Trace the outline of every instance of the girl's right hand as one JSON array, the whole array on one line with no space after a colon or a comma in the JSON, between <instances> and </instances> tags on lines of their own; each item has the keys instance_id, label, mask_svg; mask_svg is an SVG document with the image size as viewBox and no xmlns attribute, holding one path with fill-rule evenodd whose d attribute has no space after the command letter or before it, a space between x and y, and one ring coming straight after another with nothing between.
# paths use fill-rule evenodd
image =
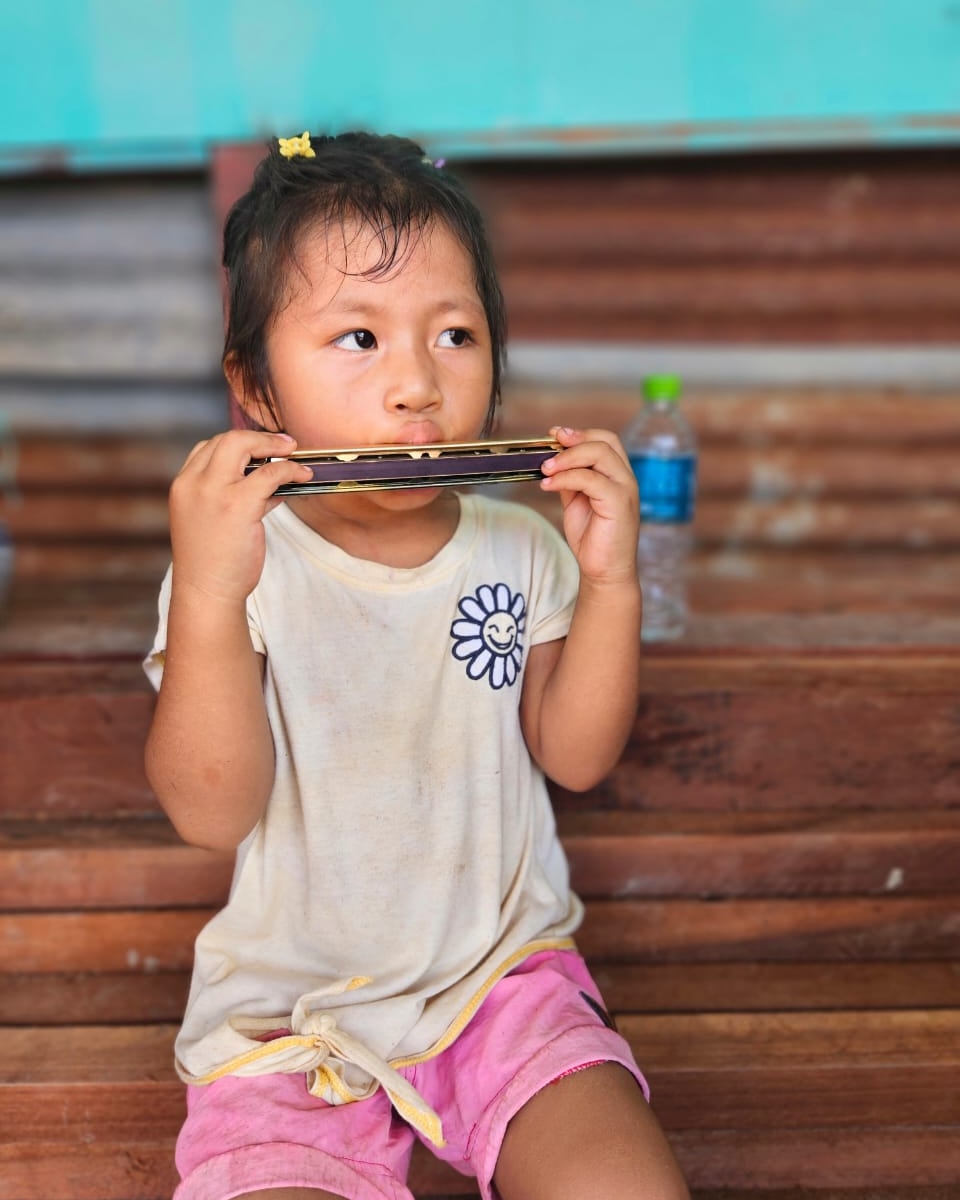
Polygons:
<instances>
[{"instance_id":1,"label":"girl's right hand","mask_svg":"<svg viewBox=\"0 0 960 1200\"><path fill-rule=\"evenodd\" d=\"M273 494L280 485L309 479L310 467L285 459L297 447L294 439L285 434L246 430L231 430L196 445L170 487L170 525L176 588L182 593L185 588L201 597L242 605L259 580L265 557L265 538L262 519L283 500ZM244 470L252 458L279 457L284 460L265 465L245 475Z\"/></svg>"}]
</instances>

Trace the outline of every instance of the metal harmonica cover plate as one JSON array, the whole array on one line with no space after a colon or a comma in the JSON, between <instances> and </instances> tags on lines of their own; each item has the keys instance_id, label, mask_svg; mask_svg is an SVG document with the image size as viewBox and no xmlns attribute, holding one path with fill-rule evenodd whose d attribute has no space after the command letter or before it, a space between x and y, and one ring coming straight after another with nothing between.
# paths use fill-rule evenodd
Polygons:
<instances>
[{"instance_id":1,"label":"metal harmonica cover plate","mask_svg":"<svg viewBox=\"0 0 960 1200\"><path fill-rule=\"evenodd\" d=\"M552 439L529 439L416 445L395 445L337 449L296 451L288 457L311 467L313 478L303 483L281 485L276 495L463 485L518 481L541 478L541 465L562 448ZM278 459L253 459L245 470L247 474L268 462Z\"/></svg>"}]
</instances>

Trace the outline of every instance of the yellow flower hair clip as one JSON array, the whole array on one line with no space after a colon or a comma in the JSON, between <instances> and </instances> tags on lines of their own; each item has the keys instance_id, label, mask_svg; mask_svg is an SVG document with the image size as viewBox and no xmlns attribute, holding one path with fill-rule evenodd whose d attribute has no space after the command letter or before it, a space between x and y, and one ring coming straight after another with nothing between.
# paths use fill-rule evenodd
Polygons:
<instances>
[{"instance_id":1,"label":"yellow flower hair clip","mask_svg":"<svg viewBox=\"0 0 960 1200\"><path fill-rule=\"evenodd\" d=\"M314 158L315 152L311 145L309 131L304 131L302 135L289 138L278 137L280 155L289 159L297 157Z\"/></svg>"}]
</instances>

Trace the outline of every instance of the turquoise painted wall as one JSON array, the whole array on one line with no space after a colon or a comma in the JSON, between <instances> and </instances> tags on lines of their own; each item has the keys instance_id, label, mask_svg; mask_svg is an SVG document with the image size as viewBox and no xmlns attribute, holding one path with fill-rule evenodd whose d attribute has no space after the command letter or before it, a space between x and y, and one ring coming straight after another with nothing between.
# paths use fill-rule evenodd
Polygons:
<instances>
[{"instance_id":1,"label":"turquoise painted wall","mask_svg":"<svg viewBox=\"0 0 960 1200\"><path fill-rule=\"evenodd\" d=\"M190 164L203 161L210 143L299 131L361 126L419 135L436 154L463 155L919 143L960 142L960 0L517 0L431 5L410 0L28 0L0 0L0 166L18 170L61 161L74 166Z\"/></svg>"}]
</instances>

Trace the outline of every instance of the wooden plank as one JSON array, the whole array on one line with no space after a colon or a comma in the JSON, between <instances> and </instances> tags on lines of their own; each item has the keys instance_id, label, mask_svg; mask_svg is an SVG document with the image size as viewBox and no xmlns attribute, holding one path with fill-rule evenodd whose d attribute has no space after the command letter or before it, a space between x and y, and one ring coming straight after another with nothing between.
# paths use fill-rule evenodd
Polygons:
<instances>
[{"instance_id":1,"label":"wooden plank","mask_svg":"<svg viewBox=\"0 0 960 1200\"><path fill-rule=\"evenodd\" d=\"M917 613L906 610L889 612L877 611L876 603L860 613L855 604L835 610L829 590L816 589L810 594L797 596L798 604L792 611L767 614L757 608L753 590L745 580L741 587L734 589L729 607L721 612L693 612L683 642L692 648L741 650L748 648L776 651L787 649L836 650L864 650L911 645L917 648L950 649L960 644L960 620L957 615L926 614L922 606ZM648 651L650 658L657 653Z\"/></svg>"},{"instance_id":2,"label":"wooden plank","mask_svg":"<svg viewBox=\"0 0 960 1200\"><path fill-rule=\"evenodd\" d=\"M749 500L725 500L708 498L698 505L694 526L695 537L705 546L749 547L754 545L839 547L847 549L903 547L956 549L960 543L957 531L960 503L952 497L853 500L801 497L755 503Z\"/></svg>"},{"instance_id":3,"label":"wooden plank","mask_svg":"<svg viewBox=\"0 0 960 1200\"><path fill-rule=\"evenodd\" d=\"M206 851L183 843L166 820L139 820L131 821L17 822L0 824L0 909L84 909L106 907L149 908L209 906L225 903L232 873L233 856Z\"/></svg>"},{"instance_id":4,"label":"wooden plank","mask_svg":"<svg viewBox=\"0 0 960 1200\"><path fill-rule=\"evenodd\" d=\"M700 545L707 548L798 547L804 548L956 550L960 545L960 495L873 497L790 496L766 499L706 497L699 501L693 531ZM115 491L108 490L24 492L11 501L0 498L0 516L15 541L61 541L66 537L94 540L125 540L131 542L162 542L168 538L167 491Z\"/></svg>"},{"instance_id":5,"label":"wooden plank","mask_svg":"<svg viewBox=\"0 0 960 1200\"><path fill-rule=\"evenodd\" d=\"M773 811L714 814L617 813L563 814L560 826L571 862L574 888L584 897L698 896L703 897L797 896L876 894L932 894L956 890L960 855L960 812L890 812L847 814L788 813Z\"/></svg>"},{"instance_id":6,"label":"wooden plank","mask_svg":"<svg viewBox=\"0 0 960 1200\"><path fill-rule=\"evenodd\" d=\"M175 264L193 268L209 251L213 234L204 180L156 173L148 179L102 176L62 176L46 179L8 181L0 207L0 254L8 265L44 267L48 270L86 268L107 273L128 272L136 264L157 269Z\"/></svg>"},{"instance_id":7,"label":"wooden plank","mask_svg":"<svg viewBox=\"0 0 960 1200\"><path fill-rule=\"evenodd\" d=\"M66 491L82 488L157 490L165 489L180 468L197 438L188 434L146 434L135 437L130 434L68 435L59 433L43 435L21 435L17 438L16 479L18 487L24 490L51 489Z\"/></svg>"},{"instance_id":8,"label":"wooden plank","mask_svg":"<svg viewBox=\"0 0 960 1200\"><path fill-rule=\"evenodd\" d=\"M61 539L66 535L78 538L123 538L133 541L158 541L168 537L168 514L166 488L154 491L34 491L24 492L11 499L0 498L0 518L6 523L15 542L25 539Z\"/></svg>"},{"instance_id":9,"label":"wooden plank","mask_svg":"<svg viewBox=\"0 0 960 1200\"><path fill-rule=\"evenodd\" d=\"M955 895L927 897L843 898L800 900L765 899L713 901L675 900L588 901L585 921L576 938L589 962L646 963L776 961L902 961L945 960L960 956L960 923ZM147 970L183 970L190 964L194 939L215 909L188 908L50 913L0 913L0 973Z\"/></svg>"},{"instance_id":10,"label":"wooden plank","mask_svg":"<svg viewBox=\"0 0 960 1200\"><path fill-rule=\"evenodd\" d=\"M0 658L0 700L7 702L21 700L32 702L44 698L52 699L82 695L124 695L143 694L150 690L144 678L139 661L130 658L107 656L103 657L91 656L75 661L11 661ZM71 595L69 591L61 598L61 608L69 608ZM83 595L85 589L77 589L77 594ZM137 588L138 594L147 591Z\"/></svg>"},{"instance_id":11,"label":"wooden plank","mask_svg":"<svg viewBox=\"0 0 960 1200\"><path fill-rule=\"evenodd\" d=\"M786 1189L778 1188L772 1190L750 1186L747 1190L739 1190L735 1193L726 1188L696 1188L693 1194L693 1200L741 1200L748 1196L750 1200L955 1200L955 1184L937 1185L916 1187L908 1185L891 1187L872 1185L848 1187L817 1187L815 1194L808 1189L791 1187ZM910 1131L899 1128L891 1131L893 1136L901 1138Z\"/></svg>"},{"instance_id":12,"label":"wooden plank","mask_svg":"<svg viewBox=\"0 0 960 1200\"><path fill-rule=\"evenodd\" d=\"M136 580L110 581L63 581L58 588L51 588L42 578L32 584L15 577L4 621L0 622L0 660L83 659L94 657L141 657L149 647L156 625L158 579L152 586Z\"/></svg>"},{"instance_id":13,"label":"wooden plank","mask_svg":"<svg viewBox=\"0 0 960 1200\"><path fill-rule=\"evenodd\" d=\"M822 499L829 496L864 498L945 495L955 497L960 491L960 472L956 467L956 448L951 442L922 444L922 454L904 455L902 442L873 441L866 434L858 444L842 437L838 444L831 440L829 427L819 432L822 440L798 442L791 429L778 436L769 433L759 444L744 434L735 440L710 440L707 430L701 433L701 453L698 468L698 494L700 498L738 494L756 501L799 496ZM24 494L51 489L63 494L89 488L104 491L164 490L180 468L198 436L194 435L56 436L49 434L17 438L16 483ZM574 415L568 416L569 399L564 402L562 416L577 424L595 420L598 401L582 395ZM638 405L633 397L616 419L627 423ZM909 440L911 430L907 416L897 413L897 426ZM789 395L784 402L796 407L796 401ZM764 402L759 398L754 403L759 410Z\"/></svg>"},{"instance_id":14,"label":"wooden plank","mask_svg":"<svg viewBox=\"0 0 960 1200\"><path fill-rule=\"evenodd\" d=\"M874 962L746 962L738 963L590 964L609 1010L616 1016L633 1013L758 1012L960 1008L960 964L954 961ZM5 974L0 992L0 1025L125 1024L175 1022L181 1020L190 983L187 970L146 972L136 963L125 970Z\"/></svg>"},{"instance_id":15,"label":"wooden plank","mask_svg":"<svg viewBox=\"0 0 960 1200\"><path fill-rule=\"evenodd\" d=\"M822 262L849 263L912 255L927 262L956 256L960 235L957 207L933 200L919 200L916 226L911 229L898 212L884 211L863 212L854 223L847 224L842 237L836 237L828 206L799 203L797 196L781 196L774 207L746 202L733 207L718 196L709 207L690 195L681 195L673 206L663 195L642 199L630 188L605 202L602 221L584 220L584 192L546 208L543 196L513 194L510 205L502 203L494 216L498 253L518 262L537 262L555 255L557 245L577 246L579 254L596 262L647 262L688 267L691 259L748 260L801 263L819 253ZM757 220L763 222L765 238L757 239Z\"/></svg>"},{"instance_id":16,"label":"wooden plank","mask_svg":"<svg viewBox=\"0 0 960 1200\"><path fill-rule=\"evenodd\" d=\"M697 432L701 448L700 483L709 490L727 476L723 464L739 453L751 460L762 454L793 454L816 447L829 473L831 461L847 461L865 480L874 455L896 467L893 479L877 472L873 488L895 487L897 474L918 479L921 465L901 453L905 447L922 448L933 464L942 463L947 445L960 441L960 391L848 385L842 387L789 385L711 386L692 381L684 386L683 408ZM63 407L61 422L20 429L18 437L18 477L22 485L48 482L51 478L133 482L142 470L155 482L176 471L193 442L228 423L223 397L220 426L214 424L214 388L192 397L191 404L202 411L203 425L185 427L173 418L139 427L122 423L122 412L140 407L152 413L175 407L186 394L180 389L163 392L155 385L144 388L144 396L104 380L77 395L86 406L115 396L116 424L92 433L70 426L71 393L63 383L45 394L37 382L19 405L7 382L0 392L9 406ZM507 436L543 433L553 424L596 425L623 431L640 409L640 380L633 386L600 381L565 384L515 380L507 375L499 418L501 431ZM954 491L956 478L937 472L930 476ZM850 451L860 452L859 464Z\"/></svg>"},{"instance_id":17,"label":"wooden plank","mask_svg":"<svg viewBox=\"0 0 960 1200\"><path fill-rule=\"evenodd\" d=\"M139 279L97 279L90 270L53 279L30 274L0 286L0 371L6 374L81 375L93 378L135 376L187 381L214 377L217 372L222 331L221 309L213 275L206 260L173 272L146 268Z\"/></svg>"},{"instance_id":18,"label":"wooden plank","mask_svg":"<svg viewBox=\"0 0 960 1200\"><path fill-rule=\"evenodd\" d=\"M190 977L187 970L144 973L142 968L131 967L124 971L107 972L83 971L42 974L32 973L5 975L0 986L0 1025L22 1025L39 1026L73 1024L96 1025L179 1022L185 1009Z\"/></svg>"},{"instance_id":19,"label":"wooden plank","mask_svg":"<svg viewBox=\"0 0 960 1200\"><path fill-rule=\"evenodd\" d=\"M150 687L137 663L101 664L79 667L75 676L61 666L45 673L41 666L24 667L13 663L0 672L0 712L4 734L0 738L0 776L5 781L0 797L0 809L8 813L20 811L36 816L51 814L61 816L94 811L156 813L160 810L143 773L143 747L153 699ZM41 623L50 606L35 609L36 620Z\"/></svg>"},{"instance_id":20,"label":"wooden plank","mask_svg":"<svg viewBox=\"0 0 960 1200\"><path fill-rule=\"evenodd\" d=\"M960 1065L960 1009L934 1011L919 1010L866 1012L716 1013L623 1016L617 1025L651 1072L670 1071L676 1076L700 1072L781 1069L827 1073L899 1068ZM960 1099L960 1070L953 1084L953 1094ZM869 1106L876 1098L868 1096L862 1102ZM767 1119L758 1109L757 1119L765 1123ZM952 1114L960 1121L960 1106ZM709 1121L701 1128L715 1127ZM694 1110L690 1119L699 1120Z\"/></svg>"},{"instance_id":21,"label":"wooden plank","mask_svg":"<svg viewBox=\"0 0 960 1200\"><path fill-rule=\"evenodd\" d=\"M695 901L683 900L645 901L594 901L587 904L585 921L576 938L583 953L591 962L676 962L856 960L867 961L946 959L960 956L960 922L956 895L919 898Z\"/></svg>"},{"instance_id":22,"label":"wooden plank","mask_svg":"<svg viewBox=\"0 0 960 1200\"><path fill-rule=\"evenodd\" d=\"M956 890L960 845L960 810L945 810L848 814L773 811L718 813L567 812L560 815L559 828L571 866L573 887L584 898L817 896L874 894L927 895ZM0 907L18 910L213 906L226 900L234 857L184 845L166 820L7 821L0 823Z\"/></svg>"},{"instance_id":23,"label":"wooden plank","mask_svg":"<svg viewBox=\"0 0 960 1200\"><path fill-rule=\"evenodd\" d=\"M956 1188L960 1173L960 1141L955 1124L945 1128L926 1128L905 1123L890 1127L853 1129L813 1128L805 1132L702 1130L672 1133L670 1140L687 1181L693 1189L734 1188L736 1200L753 1189L796 1189L798 1182L806 1189L863 1189L863 1200L874 1200L874 1188L895 1188L916 1186Z\"/></svg>"},{"instance_id":24,"label":"wooden plank","mask_svg":"<svg viewBox=\"0 0 960 1200\"><path fill-rule=\"evenodd\" d=\"M779 962L615 964L591 963L591 969L609 1010L616 1015L634 1013L818 1011L927 1008L960 1008L960 961L839 962Z\"/></svg>"},{"instance_id":25,"label":"wooden plank","mask_svg":"<svg viewBox=\"0 0 960 1200\"><path fill-rule=\"evenodd\" d=\"M960 801L960 780L954 762L958 717L954 695L958 653L955 646L937 652L905 649L892 653L789 652L777 647L730 653L687 646L647 650L642 699L635 731L620 763L603 783L585 795L552 789L557 809L714 810L754 809L834 812L869 808L908 811L954 808ZM142 750L154 698L137 661L149 644L155 617L154 587L133 589L128 605L119 600L92 600L90 611L71 603L38 592L31 613L23 602L20 630L35 628L82 660L71 666L17 662L2 666L3 641L25 653L25 641L0 624L0 778L0 809L6 816L73 816L83 813L158 812L142 771ZM99 640L98 628L111 654L125 649L135 660L114 664L112 678L83 673L82 659ZM32 646L33 657L44 649L44 642Z\"/></svg>"},{"instance_id":26,"label":"wooden plank","mask_svg":"<svg viewBox=\"0 0 960 1200\"><path fill-rule=\"evenodd\" d=\"M754 447L715 445L710 446L700 457L697 483L699 496L740 495L757 502L801 498L822 503L830 496L863 502L880 497L895 497L899 500L912 497L955 496L960 492L960 479L955 446L924 446L920 455L905 455L902 448L884 445L865 447L823 445Z\"/></svg>"},{"instance_id":27,"label":"wooden plank","mask_svg":"<svg viewBox=\"0 0 960 1200\"><path fill-rule=\"evenodd\" d=\"M498 198L512 208L531 208L543 214L545 180L553 184L555 202L568 201L582 209L587 202L660 204L671 210L686 202L707 212L719 211L727 216L745 207L774 220L782 207L822 208L846 227L854 210L858 216L880 211L913 212L913 204L949 205L957 187L955 155L948 152L913 152L874 153L828 152L805 155L762 154L667 157L627 161L600 158L514 162L506 160L457 164L457 168L491 204ZM247 145L247 170L251 172L263 148Z\"/></svg>"},{"instance_id":28,"label":"wooden plank","mask_svg":"<svg viewBox=\"0 0 960 1200\"><path fill-rule=\"evenodd\" d=\"M468 164L460 168L487 215L510 311L513 338L650 341L655 342L895 343L952 340L959 294L948 276L960 254L955 216L941 218L960 186L955 164L945 157L902 158L805 156L788 164L781 159L591 160L589 164L556 162ZM910 172L918 169L913 208L908 199Z\"/></svg>"},{"instance_id":29,"label":"wooden plank","mask_svg":"<svg viewBox=\"0 0 960 1200\"><path fill-rule=\"evenodd\" d=\"M4 261L9 268L0 284L2 323L7 333L0 347L0 369L9 374L98 378L123 376L166 380L200 378L216 372L222 324L214 269L216 236L207 205L204 182L199 176L193 180L113 181L59 180L52 186L16 186L3 197Z\"/></svg>"},{"instance_id":30,"label":"wooden plank","mask_svg":"<svg viewBox=\"0 0 960 1200\"><path fill-rule=\"evenodd\" d=\"M685 341L798 344L802 343L880 342L882 333L895 343L898 330L910 327L909 342L949 342L960 312L960 291L955 262L876 262L855 265L825 261L811 263L703 262L696 265L696 287L691 287L691 271L657 261L572 264L556 260L502 262L500 276L515 338L577 339L588 327L594 340L674 342ZM927 313L930 325L921 330L914 322L919 311Z\"/></svg>"},{"instance_id":31,"label":"wooden plank","mask_svg":"<svg viewBox=\"0 0 960 1200\"><path fill-rule=\"evenodd\" d=\"M172 1137L160 1138L147 1135L132 1143L128 1141L110 1144L98 1139L87 1144L67 1143L56 1137L46 1142L0 1143L0 1193L8 1200L169 1200L179 1179L174 1162L174 1146Z\"/></svg>"},{"instance_id":32,"label":"wooden plank","mask_svg":"<svg viewBox=\"0 0 960 1200\"><path fill-rule=\"evenodd\" d=\"M192 962L194 939L214 912L208 908L192 909L164 909L151 911L41 914L0 913L0 974L45 972L115 972L138 970L151 972L187 970Z\"/></svg>"},{"instance_id":33,"label":"wooden plank","mask_svg":"<svg viewBox=\"0 0 960 1200\"><path fill-rule=\"evenodd\" d=\"M698 548L716 555L719 551L798 550L810 557L811 551L835 555L839 552L883 552L889 557L898 550L905 560L924 551L956 552L959 542L955 531L959 504L957 496L928 494L921 496L819 496L803 495L769 498L706 496L699 499L692 530ZM558 516L553 497L529 494L529 505L549 518ZM506 498L520 499L519 487Z\"/></svg>"},{"instance_id":34,"label":"wooden plank","mask_svg":"<svg viewBox=\"0 0 960 1200\"><path fill-rule=\"evenodd\" d=\"M165 537L155 542L131 541L118 538L105 543L87 541L80 542L72 538L29 543L19 542L15 553L16 578L30 589L84 585L111 581L121 585L133 583L156 592L170 560L169 538Z\"/></svg>"},{"instance_id":35,"label":"wooden plank","mask_svg":"<svg viewBox=\"0 0 960 1200\"><path fill-rule=\"evenodd\" d=\"M702 623L705 617L730 619L749 617L759 624L781 622L801 613L806 621L846 615L858 621L886 622L892 633L875 641L874 646L930 644L925 627L949 616L950 597L956 595L960 576L960 553L948 550L885 550L879 547L853 552L836 547L782 546L697 549L690 562L690 603L694 621ZM804 644L795 637L793 645Z\"/></svg>"},{"instance_id":36,"label":"wooden plank","mask_svg":"<svg viewBox=\"0 0 960 1200\"><path fill-rule=\"evenodd\" d=\"M789 1134L676 1134L671 1138L688 1178L695 1180L693 1200L955 1200L957 1171L954 1131L900 1128L832 1134L829 1130L816 1130L802 1138ZM0 1186L8 1200L169 1200L177 1181L172 1141L148 1139L132 1145L97 1142L80 1147L59 1142L0 1145ZM438 1200L478 1196L472 1182L432 1159L424 1147L416 1146L409 1182L417 1195ZM915 1187L911 1180L911 1174L942 1180ZM827 1170L818 1164L825 1147L831 1155ZM795 1187L798 1178L817 1187L815 1192ZM832 1176L844 1175L847 1185L837 1185ZM896 1177L909 1182L889 1182L891 1174Z\"/></svg>"},{"instance_id":37,"label":"wooden plank","mask_svg":"<svg viewBox=\"0 0 960 1200\"><path fill-rule=\"evenodd\" d=\"M219 375L174 379L154 378L137 373L113 379L78 375L0 376L0 408L6 415L8 432L25 445L34 437L79 438L99 436L110 439L122 433L159 442L174 435L196 441L224 428L226 403L223 376Z\"/></svg>"},{"instance_id":38,"label":"wooden plank","mask_svg":"<svg viewBox=\"0 0 960 1200\"><path fill-rule=\"evenodd\" d=\"M873 450L915 447L935 450L960 439L960 390L916 390L854 386L772 386L712 387L690 382L683 389L683 410L698 434L703 471L712 452L736 447L759 449L819 446L838 450L859 448L868 459ZM640 379L634 387L600 382L584 385L512 381L506 378L500 422L506 437L546 430L557 422L580 427L586 422L618 431L624 430L640 409Z\"/></svg>"},{"instance_id":39,"label":"wooden plank","mask_svg":"<svg viewBox=\"0 0 960 1200\"><path fill-rule=\"evenodd\" d=\"M644 689L636 729L623 758L592 802L599 807L691 806L740 808L748 795L754 808L911 808L932 803L954 804L958 796L956 774L946 762L930 771L931 755L939 758L945 745L955 744L956 712L935 698L949 675L955 653L909 656L875 654L830 655L814 650L809 656L771 653L745 656L676 651L648 655L644 668ZM790 703L789 718L780 704Z\"/></svg>"},{"instance_id":40,"label":"wooden plank","mask_svg":"<svg viewBox=\"0 0 960 1200\"><path fill-rule=\"evenodd\" d=\"M911 553L903 559L903 571L917 571L917 579L901 584L902 602L885 611L878 595L870 596L867 582L854 583L848 594L814 582L783 593L769 613L762 609L765 588L747 574L738 580L731 577L715 588L707 578L698 585L699 596L709 600L693 610L690 627L681 644L692 649L781 652L785 650L876 650L888 647L950 650L960 644L960 614L947 601L947 588L938 583L932 591L925 588L923 559ZM96 590L89 577L62 580L62 589L90 592L88 606L60 607L56 592L41 578L31 584L15 579L7 622L0 624L0 659L78 659L94 656L141 655L152 639L156 623L156 585L134 574ZM958 557L941 549L932 552L930 570L941 576L944 557ZM648 646L645 654L650 661L664 650ZM730 563L736 571L740 552ZM912 596L919 594L919 602L912 608Z\"/></svg>"},{"instance_id":41,"label":"wooden plank","mask_svg":"<svg viewBox=\"0 0 960 1200\"><path fill-rule=\"evenodd\" d=\"M646 1071L663 1079L717 1078L749 1068L759 1074L791 1069L797 1076L834 1078L844 1073L867 1075L887 1071L954 1068L954 1079L945 1099L960 1097L960 1009L933 1012L914 1010L893 1012L713 1013L625 1016L617 1023ZM0 1091L6 1097L21 1086L38 1130L46 1122L61 1122L62 1111L46 1112L40 1100L44 1088L92 1089L140 1085L160 1097L168 1086L179 1092L172 1051L175 1025L128 1025L124 1026L0 1029ZM689 1089L690 1111L675 1114L692 1128L721 1128L711 1114L696 1106L697 1090ZM767 1128L771 1115L741 1096L741 1127ZM800 1128L805 1116L817 1127L817 1099L811 1094L807 1111L801 1106L783 1119ZM896 1097L868 1095L850 1101L865 1111L895 1103ZM149 1121L150 1113L119 1114L117 1120ZM935 1096L924 1102L939 1112L945 1097ZM960 1119L960 1107L952 1111L948 1124ZM38 1056L37 1043L41 1041L46 1053ZM78 1106L75 1113L83 1120L83 1109Z\"/></svg>"},{"instance_id":42,"label":"wooden plank","mask_svg":"<svg viewBox=\"0 0 960 1200\"><path fill-rule=\"evenodd\" d=\"M653 1104L667 1131L798 1133L813 1128L849 1129L895 1127L908 1109L913 1127L960 1127L960 1011L938 1013L728 1014L627 1018L620 1025L651 1082ZM0 1120L20 1141L114 1141L175 1135L183 1114L183 1089L173 1072L171 1027L139 1027L0 1030ZM40 1038L46 1054L36 1053Z\"/></svg>"}]
</instances>

